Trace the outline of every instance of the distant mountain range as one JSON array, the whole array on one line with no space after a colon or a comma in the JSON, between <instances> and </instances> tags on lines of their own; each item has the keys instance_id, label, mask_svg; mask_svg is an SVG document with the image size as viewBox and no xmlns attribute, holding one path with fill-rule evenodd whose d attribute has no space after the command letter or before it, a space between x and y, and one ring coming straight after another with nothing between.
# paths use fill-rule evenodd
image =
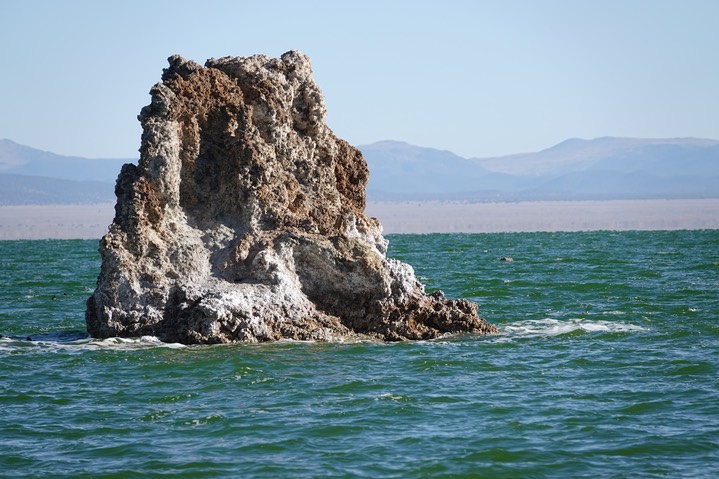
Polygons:
<instances>
[{"instance_id":1,"label":"distant mountain range","mask_svg":"<svg viewBox=\"0 0 719 479\"><path fill-rule=\"evenodd\" d=\"M0 205L25 204L85 204L109 202L115 202L114 184L122 165L133 160L121 159L92 159L77 157L63 156L21 145L3 138L0 142Z\"/></svg>"},{"instance_id":2,"label":"distant mountain range","mask_svg":"<svg viewBox=\"0 0 719 479\"><path fill-rule=\"evenodd\" d=\"M669 139L642 139L606 137L591 140L571 139L539 152L489 158L464 158L447 151L421 147L395 141L386 141L360 146L371 172L368 187L368 199L378 201L454 200L461 201L510 201L535 200L719 198L719 141L689 138ZM21 145L8 140L0 140L0 204L60 204L114 202L114 183L122 164L137 161L130 159L93 159L63 156Z\"/></svg>"},{"instance_id":3,"label":"distant mountain range","mask_svg":"<svg viewBox=\"0 0 719 479\"><path fill-rule=\"evenodd\" d=\"M360 147L369 165L371 175L367 196L376 200L416 200L441 199L481 201L613 199L719 198L719 141L689 138L667 139L642 139L606 137L591 140L571 139L539 152L489 158L464 158L447 151L419 147L395 141L384 141Z\"/></svg>"}]
</instances>

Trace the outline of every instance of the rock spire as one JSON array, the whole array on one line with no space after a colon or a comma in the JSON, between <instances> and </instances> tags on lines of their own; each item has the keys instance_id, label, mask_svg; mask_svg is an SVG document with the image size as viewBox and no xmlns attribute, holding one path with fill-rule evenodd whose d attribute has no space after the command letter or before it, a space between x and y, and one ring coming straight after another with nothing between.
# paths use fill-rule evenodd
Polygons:
<instances>
[{"instance_id":1,"label":"rock spire","mask_svg":"<svg viewBox=\"0 0 719 479\"><path fill-rule=\"evenodd\" d=\"M95 292L87 301L86 320L89 333L96 337L155 335L165 341L190 344L289 339L326 341L362 338L385 340L427 339L458 332L491 333L497 330L477 316L476 305L466 300L448 300L440 294L426 295L410 266L386 257L386 244L378 221L365 215L365 189L369 172L361 153L328 129L323 97L312 76L309 58L295 50L276 58L257 56L210 59L203 66L178 56L171 57L160 82L151 89L151 102L139 115L143 130L139 165L124 164L116 184L115 219L100 244L102 267Z\"/></svg>"}]
</instances>

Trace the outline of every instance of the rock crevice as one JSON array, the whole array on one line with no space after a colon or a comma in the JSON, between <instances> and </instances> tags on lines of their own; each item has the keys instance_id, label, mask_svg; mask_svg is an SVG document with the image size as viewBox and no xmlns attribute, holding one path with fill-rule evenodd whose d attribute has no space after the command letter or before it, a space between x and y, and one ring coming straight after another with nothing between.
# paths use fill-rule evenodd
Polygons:
<instances>
[{"instance_id":1,"label":"rock crevice","mask_svg":"<svg viewBox=\"0 0 719 479\"><path fill-rule=\"evenodd\" d=\"M115 218L100 244L102 267L96 291L87 301L86 321L90 334L97 337L154 335L164 340L191 344L291 339L328 341L363 337L383 340L428 339L455 332L491 333L497 330L479 317L474 303L426 294L410 266L386 257L387 244L378 221L365 215L365 192L369 171L360 151L335 136L328 127L323 97L312 76L309 58L293 50L277 58L258 56L209 59L204 66L177 56L171 57L160 82L151 89L151 102L139 115L143 130L139 165L125 164L117 180Z\"/></svg>"}]
</instances>

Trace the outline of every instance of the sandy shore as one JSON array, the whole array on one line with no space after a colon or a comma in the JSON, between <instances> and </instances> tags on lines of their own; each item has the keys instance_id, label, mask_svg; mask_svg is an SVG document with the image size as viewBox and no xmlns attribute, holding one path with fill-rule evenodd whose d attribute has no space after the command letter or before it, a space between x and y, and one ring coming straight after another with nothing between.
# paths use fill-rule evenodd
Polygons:
<instances>
[{"instance_id":1,"label":"sandy shore","mask_svg":"<svg viewBox=\"0 0 719 479\"><path fill-rule=\"evenodd\" d=\"M555 231L630 230L719 229L719 199L699 200L627 200L605 201L565 201L500 203L414 202L370 202L367 207L367 213L380 219L386 233L466 232L470 233ZM98 239L106 232L114 214L114 204L90 205L50 205L0 206L0 240L29 239Z\"/></svg>"}]
</instances>

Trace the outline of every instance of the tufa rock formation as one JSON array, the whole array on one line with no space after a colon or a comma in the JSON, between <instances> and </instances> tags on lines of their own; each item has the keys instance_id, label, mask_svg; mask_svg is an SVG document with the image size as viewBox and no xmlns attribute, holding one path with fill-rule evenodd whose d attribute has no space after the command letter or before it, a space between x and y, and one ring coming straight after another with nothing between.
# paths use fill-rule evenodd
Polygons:
<instances>
[{"instance_id":1,"label":"tufa rock formation","mask_svg":"<svg viewBox=\"0 0 719 479\"><path fill-rule=\"evenodd\" d=\"M138 115L143 127L140 165L124 164L117 181L115 219L100 244L102 267L95 293L87 300L86 323L92 337L155 335L164 341L192 344L289 339L326 341L359 338L393 340L437 338L449 332L494 333L496 329L477 316L476 305L466 300L445 300L440 293L425 295L410 266L386 257L386 245L378 220L364 215L368 169L359 151L334 135L325 123L326 112L321 92L313 80L309 58L293 50L276 59L263 56L211 59L203 66L174 55L160 82L151 89L151 103Z\"/></svg>"}]
</instances>

